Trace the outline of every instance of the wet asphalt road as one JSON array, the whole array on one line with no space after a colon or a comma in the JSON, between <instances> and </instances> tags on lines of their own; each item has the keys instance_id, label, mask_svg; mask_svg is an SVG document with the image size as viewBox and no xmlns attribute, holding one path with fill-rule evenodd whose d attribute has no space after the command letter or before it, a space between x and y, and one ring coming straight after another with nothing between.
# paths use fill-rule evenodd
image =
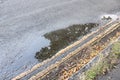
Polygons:
<instances>
[{"instance_id":1,"label":"wet asphalt road","mask_svg":"<svg viewBox=\"0 0 120 80\"><path fill-rule=\"evenodd\" d=\"M115 13L115 14L119 13L120 9L120 0L103 0L105 1L97 0L0 0L0 80L8 80L20 73L30 68L34 65L38 63L38 62L34 57L36 52L40 50L41 47L44 47L49 45L49 40L46 40L43 36L43 34L51 31L67 27L70 25L75 24L82 23L95 22L99 21L99 16L108 13Z\"/></svg>"}]
</instances>

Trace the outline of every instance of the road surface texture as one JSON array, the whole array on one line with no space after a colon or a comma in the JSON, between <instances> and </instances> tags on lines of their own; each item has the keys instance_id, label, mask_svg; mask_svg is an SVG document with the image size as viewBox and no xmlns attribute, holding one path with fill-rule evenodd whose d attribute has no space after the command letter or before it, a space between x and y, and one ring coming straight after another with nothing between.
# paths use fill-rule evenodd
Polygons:
<instances>
[{"instance_id":1,"label":"road surface texture","mask_svg":"<svg viewBox=\"0 0 120 80\"><path fill-rule=\"evenodd\" d=\"M104 76L102 76L97 80L120 80L120 61L119 59L119 64L117 65L115 69L114 69Z\"/></svg>"},{"instance_id":2,"label":"road surface texture","mask_svg":"<svg viewBox=\"0 0 120 80\"><path fill-rule=\"evenodd\" d=\"M45 39L42 35L45 33L55 30L67 27L70 25L74 24L83 23L95 22L99 21L99 19L100 15L113 13L116 14L120 14L120 0L103 0L105 1L97 0L0 0L0 80L8 80L20 73L31 68L33 66L38 63L37 59L34 58L36 52L40 50L41 47L44 47L49 45L49 40Z\"/></svg>"}]
</instances>

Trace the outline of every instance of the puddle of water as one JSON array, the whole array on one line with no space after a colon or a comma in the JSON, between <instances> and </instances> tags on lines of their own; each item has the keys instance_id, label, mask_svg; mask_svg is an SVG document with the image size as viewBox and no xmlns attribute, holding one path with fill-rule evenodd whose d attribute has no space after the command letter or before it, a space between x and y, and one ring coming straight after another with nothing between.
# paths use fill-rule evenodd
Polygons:
<instances>
[{"instance_id":1,"label":"puddle of water","mask_svg":"<svg viewBox=\"0 0 120 80\"><path fill-rule=\"evenodd\" d=\"M47 38L49 41L50 39L50 45L41 49L40 51L36 53L35 57L39 60L41 61L42 59L42 61L48 58L50 58L60 50L64 48L73 42L77 40L79 40L77 39L85 35L91 31L91 29L99 25L95 23L89 23L87 24L81 24L73 25L64 29L57 30L49 33L47 33L44 35L46 39Z\"/></svg>"}]
</instances>

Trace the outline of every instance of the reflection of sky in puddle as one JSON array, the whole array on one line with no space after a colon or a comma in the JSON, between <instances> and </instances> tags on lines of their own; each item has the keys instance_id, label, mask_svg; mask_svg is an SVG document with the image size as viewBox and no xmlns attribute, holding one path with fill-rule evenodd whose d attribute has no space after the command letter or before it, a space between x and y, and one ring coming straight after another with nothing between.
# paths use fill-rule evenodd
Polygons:
<instances>
[{"instance_id":1,"label":"reflection of sky in puddle","mask_svg":"<svg viewBox=\"0 0 120 80\"><path fill-rule=\"evenodd\" d=\"M35 57L40 60L44 60L51 57L56 53L63 48L64 48L73 42L77 40L78 40L79 37L83 36L88 33L89 33L91 29L97 26L98 25L94 23L90 23L88 24L74 25L67 28L62 29L51 32L44 35L47 39L51 41L49 46L47 47L42 48L40 51L41 52L37 52Z\"/></svg>"},{"instance_id":2,"label":"reflection of sky in puddle","mask_svg":"<svg viewBox=\"0 0 120 80\"><path fill-rule=\"evenodd\" d=\"M35 55L36 51L39 51L39 49L41 49L42 47L45 47L48 46L50 44L50 41L41 36L38 37L37 35L36 37L32 37L32 39L30 38L31 41L28 40L28 42L25 43L29 45L26 45L26 47L27 49L26 48L24 53L33 53L33 54L30 54L28 55L28 54L24 55L24 57L31 59L30 58L34 58L34 55ZM32 40L32 39L34 39ZM27 64L27 63L26 64Z\"/></svg>"}]
</instances>

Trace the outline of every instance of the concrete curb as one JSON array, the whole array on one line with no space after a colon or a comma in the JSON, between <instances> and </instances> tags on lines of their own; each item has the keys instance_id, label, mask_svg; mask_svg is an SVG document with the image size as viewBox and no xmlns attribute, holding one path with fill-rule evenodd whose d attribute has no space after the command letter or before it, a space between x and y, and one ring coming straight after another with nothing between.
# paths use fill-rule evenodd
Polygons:
<instances>
[{"instance_id":1,"label":"concrete curb","mask_svg":"<svg viewBox=\"0 0 120 80\"><path fill-rule=\"evenodd\" d=\"M114 41L113 41L103 50L95 57L88 63L84 66L76 73L72 75L69 79L70 80L80 80L82 77L84 72L91 68L93 65L94 64L100 60L100 57L101 53L104 57L108 56L111 51L111 48L113 44L114 43L120 40L120 36L119 38Z\"/></svg>"}]
</instances>

